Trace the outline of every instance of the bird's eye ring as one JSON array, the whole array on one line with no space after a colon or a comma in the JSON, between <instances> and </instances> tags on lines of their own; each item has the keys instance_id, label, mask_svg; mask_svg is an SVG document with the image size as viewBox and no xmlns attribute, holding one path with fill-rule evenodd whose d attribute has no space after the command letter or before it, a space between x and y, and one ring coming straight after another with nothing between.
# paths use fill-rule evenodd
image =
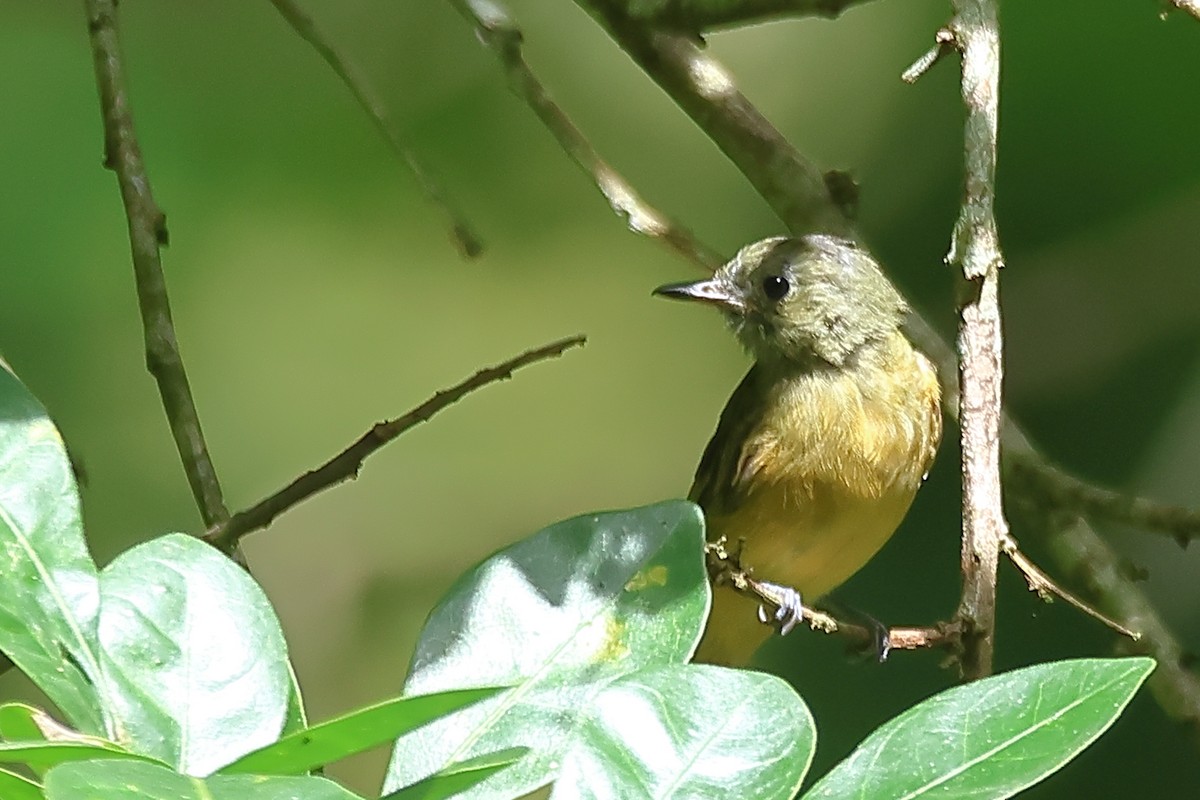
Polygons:
<instances>
[{"instance_id":1,"label":"bird's eye ring","mask_svg":"<svg viewBox=\"0 0 1200 800\"><path fill-rule=\"evenodd\" d=\"M777 275L767 276L763 281L762 286L763 291L768 298L776 301L782 299L788 292L790 288L789 282L784 277Z\"/></svg>"}]
</instances>

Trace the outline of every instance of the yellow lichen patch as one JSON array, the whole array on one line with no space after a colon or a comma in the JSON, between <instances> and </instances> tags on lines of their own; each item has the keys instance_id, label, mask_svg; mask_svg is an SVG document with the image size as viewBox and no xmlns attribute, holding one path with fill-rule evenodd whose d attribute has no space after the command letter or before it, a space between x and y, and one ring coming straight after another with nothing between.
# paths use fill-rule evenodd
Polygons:
<instances>
[{"instance_id":1,"label":"yellow lichen patch","mask_svg":"<svg viewBox=\"0 0 1200 800\"><path fill-rule=\"evenodd\" d=\"M616 662L628 657L630 651L623 639L623 634L626 626L609 615L604 620L605 628L603 642L594 657L594 662Z\"/></svg>"},{"instance_id":2,"label":"yellow lichen patch","mask_svg":"<svg viewBox=\"0 0 1200 800\"><path fill-rule=\"evenodd\" d=\"M640 570L627 582L624 588L627 591L640 591L650 587L666 586L668 575L668 568L663 565L655 565L646 570Z\"/></svg>"}]
</instances>

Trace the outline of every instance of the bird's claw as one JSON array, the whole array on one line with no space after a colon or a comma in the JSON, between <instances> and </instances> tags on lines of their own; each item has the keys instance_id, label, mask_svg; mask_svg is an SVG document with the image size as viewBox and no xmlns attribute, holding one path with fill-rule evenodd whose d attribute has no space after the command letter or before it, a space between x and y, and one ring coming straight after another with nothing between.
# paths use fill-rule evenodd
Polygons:
<instances>
[{"instance_id":1,"label":"bird's claw","mask_svg":"<svg viewBox=\"0 0 1200 800\"><path fill-rule=\"evenodd\" d=\"M886 662L891 652L891 647L890 632L888 626L873 618L868 618L870 627L873 635L873 641L876 659L880 663Z\"/></svg>"},{"instance_id":2,"label":"bird's claw","mask_svg":"<svg viewBox=\"0 0 1200 800\"><path fill-rule=\"evenodd\" d=\"M759 620L765 624L773 623L777 625L780 635L788 635L804 618L804 609L799 592L790 587L763 582L759 582L757 588L777 609L772 619L764 605L759 605L758 612Z\"/></svg>"}]
</instances>

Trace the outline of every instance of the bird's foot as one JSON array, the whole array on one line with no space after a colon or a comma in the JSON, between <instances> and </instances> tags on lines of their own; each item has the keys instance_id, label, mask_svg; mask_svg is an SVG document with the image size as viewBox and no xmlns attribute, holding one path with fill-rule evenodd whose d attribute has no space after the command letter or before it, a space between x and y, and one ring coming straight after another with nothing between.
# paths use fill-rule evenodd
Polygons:
<instances>
[{"instance_id":1,"label":"bird's foot","mask_svg":"<svg viewBox=\"0 0 1200 800\"><path fill-rule=\"evenodd\" d=\"M764 605L759 606L758 615L761 622L765 624L775 624L778 628L780 635L788 635L804 618L804 609L799 592L790 587L766 582L758 581L754 589L777 609L772 618Z\"/></svg>"}]
</instances>

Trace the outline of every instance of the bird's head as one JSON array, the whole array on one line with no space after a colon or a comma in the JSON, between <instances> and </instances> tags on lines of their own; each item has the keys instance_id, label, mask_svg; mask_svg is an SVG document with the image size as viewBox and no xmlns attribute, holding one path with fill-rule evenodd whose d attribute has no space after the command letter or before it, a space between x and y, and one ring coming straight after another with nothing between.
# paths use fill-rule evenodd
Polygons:
<instances>
[{"instance_id":1,"label":"bird's head","mask_svg":"<svg viewBox=\"0 0 1200 800\"><path fill-rule=\"evenodd\" d=\"M825 235L810 235L798 238L773 237L745 246L710 278L694 282L670 284L656 288L655 294L716 305L723 311L739 340L760 361L806 364L819 363L841 366L862 348L885 339L898 329L907 311L906 304L869 254L849 240Z\"/></svg>"}]
</instances>

